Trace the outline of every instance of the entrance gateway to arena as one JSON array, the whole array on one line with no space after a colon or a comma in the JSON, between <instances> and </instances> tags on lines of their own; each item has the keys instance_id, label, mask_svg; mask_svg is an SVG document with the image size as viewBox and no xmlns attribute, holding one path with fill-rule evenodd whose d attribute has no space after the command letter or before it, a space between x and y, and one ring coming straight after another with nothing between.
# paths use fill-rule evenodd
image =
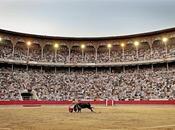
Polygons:
<instances>
[{"instance_id":1,"label":"entrance gateway to arena","mask_svg":"<svg viewBox=\"0 0 175 130\"><path fill-rule=\"evenodd\" d=\"M38 100L38 98L35 91L33 90L25 90L21 92L21 99L24 100Z\"/></svg>"}]
</instances>

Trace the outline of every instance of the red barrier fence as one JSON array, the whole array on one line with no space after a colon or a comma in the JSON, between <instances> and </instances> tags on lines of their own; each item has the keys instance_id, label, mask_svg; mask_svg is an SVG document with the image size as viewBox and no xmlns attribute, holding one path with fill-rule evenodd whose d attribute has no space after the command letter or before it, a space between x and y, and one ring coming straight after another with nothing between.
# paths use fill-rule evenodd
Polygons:
<instances>
[{"instance_id":1,"label":"red barrier fence","mask_svg":"<svg viewBox=\"0 0 175 130\"><path fill-rule=\"evenodd\" d=\"M132 100L134 101L114 101L114 104L155 104L166 105L170 104L168 105L175 105L175 100L144 100L136 101Z\"/></svg>"},{"instance_id":2,"label":"red barrier fence","mask_svg":"<svg viewBox=\"0 0 175 130\"><path fill-rule=\"evenodd\" d=\"M106 100L99 100L95 101L80 101L83 102L90 102L91 104L100 105L112 106L116 104L154 104L169 105L167 104L171 105L175 105L175 100L147 100L133 101L135 100L131 101L122 101ZM68 105L72 103L72 101L66 101L68 100L64 101L42 101L31 100L27 101L0 101L0 105Z\"/></svg>"}]
</instances>

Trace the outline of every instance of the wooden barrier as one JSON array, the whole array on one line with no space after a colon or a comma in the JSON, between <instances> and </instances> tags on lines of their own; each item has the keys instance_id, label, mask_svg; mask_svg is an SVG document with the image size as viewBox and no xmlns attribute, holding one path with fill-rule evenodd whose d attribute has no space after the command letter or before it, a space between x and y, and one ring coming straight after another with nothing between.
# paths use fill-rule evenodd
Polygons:
<instances>
[{"instance_id":1,"label":"wooden barrier","mask_svg":"<svg viewBox=\"0 0 175 130\"><path fill-rule=\"evenodd\" d=\"M149 104L147 105L152 104L168 105L175 105L175 100L147 100L133 101L135 100L131 101L123 101L107 100L98 100L94 101L79 101L82 102L88 102L95 105L102 105L111 106L119 104ZM31 104L36 105L68 105L72 103L72 101L67 101L69 100L63 101L39 101L33 100L30 100L26 101L0 101L0 105L33 105Z\"/></svg>"}]
</instances>

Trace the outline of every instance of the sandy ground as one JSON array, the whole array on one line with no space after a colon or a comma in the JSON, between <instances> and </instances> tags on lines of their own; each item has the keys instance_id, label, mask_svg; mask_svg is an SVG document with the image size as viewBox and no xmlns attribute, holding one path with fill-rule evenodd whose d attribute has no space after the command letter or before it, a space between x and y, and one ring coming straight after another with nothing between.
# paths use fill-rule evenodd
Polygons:
<instances>
[{"instance_id":1,"label":"sandy ground","mask_svg":"<svg viewBox=\"0 0 175 130\"><path fill-rule=\"evenodd\" d=\"M49 106L33 107L11 106L0 106L0 130L175 130L175 106L167 105L118 105L120 106L109 107L99 106L95 106L95 113L93 113L88 110L84 110L80 113L68 113L68 106Z\"/></svg>"}]
</instances>

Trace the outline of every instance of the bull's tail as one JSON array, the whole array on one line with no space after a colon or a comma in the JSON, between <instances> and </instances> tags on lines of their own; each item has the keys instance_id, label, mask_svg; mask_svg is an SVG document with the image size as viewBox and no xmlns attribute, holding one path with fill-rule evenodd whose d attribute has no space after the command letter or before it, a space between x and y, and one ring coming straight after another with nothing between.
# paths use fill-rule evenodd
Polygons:
<instances>
[{"instance_id":1,"label":"bull's tail","mask_svg":"<svg viewBox=\"0 0 175 130\"><path fill-rule=\"evenodd\" d=\"M91 112L95 112L93 110L94 106L93 108L89 102L87 103L89 106L89 110L90 108Z\"/></svg>"},{"instance_id":2,"label":"bull's tail","mask_svg":"<svg viewBox=\"0 0 175 130\"><path fill-rule=\"evenodd\" d=\"M90 106L91 113L92 112L94 112L93 108L95 107Z\"/></svg>"}]
</instances>

